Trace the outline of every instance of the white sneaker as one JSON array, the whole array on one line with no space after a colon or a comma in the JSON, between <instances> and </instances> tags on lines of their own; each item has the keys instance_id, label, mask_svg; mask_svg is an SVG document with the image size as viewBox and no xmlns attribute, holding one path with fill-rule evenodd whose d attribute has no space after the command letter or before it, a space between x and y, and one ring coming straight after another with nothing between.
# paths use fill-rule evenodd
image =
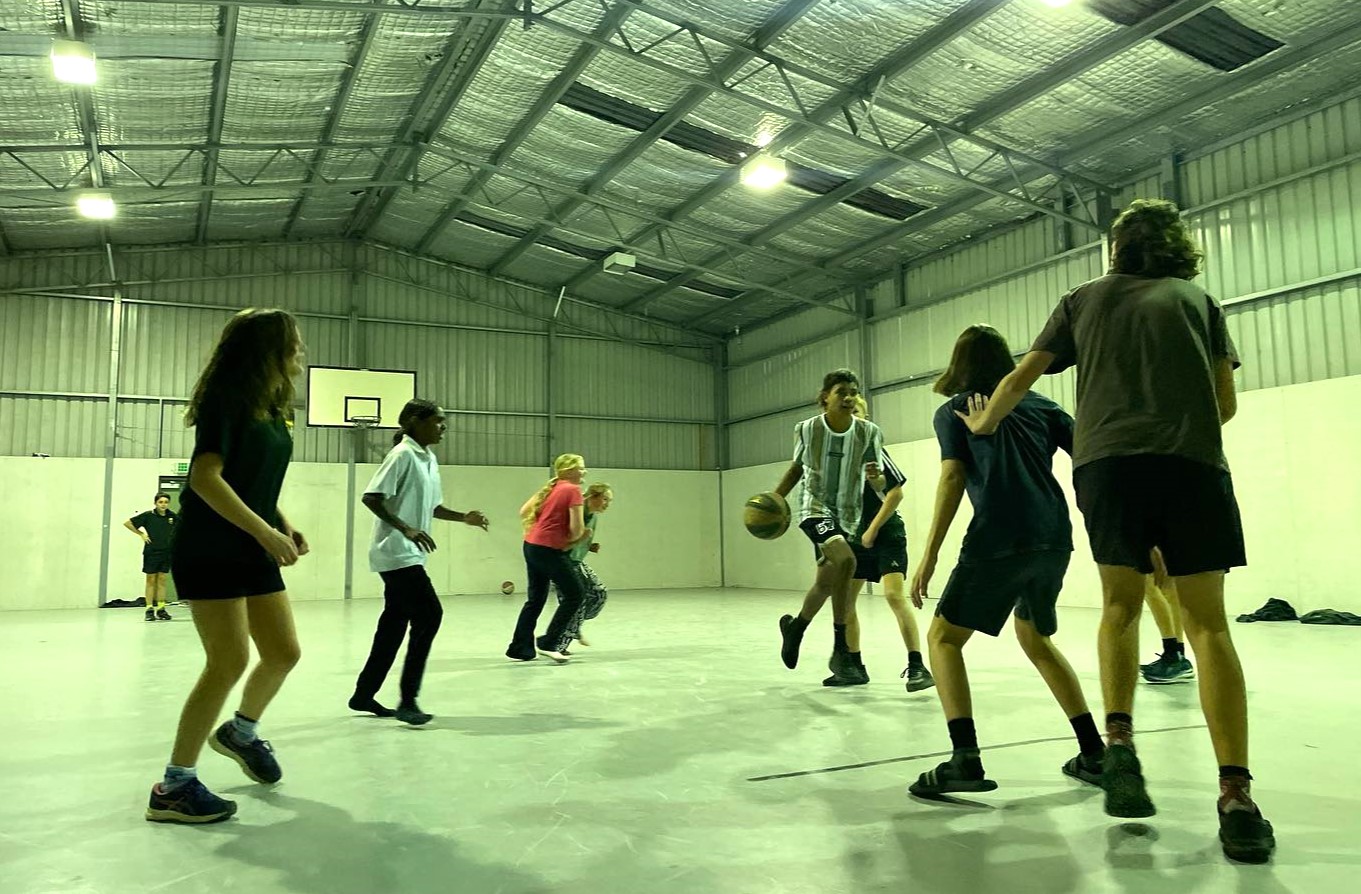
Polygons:
<instances>
[{"instance_id":1,"label":"white sneaker","mask_svg":"<svg viewBox=\"0 0 1361 894\"><path fill-rule=\"evenodd\" d=\"M557 651L538 648L537 653L542 656L550 659L559 664L565 664L570 660L568 656Z\"/></svg>"}]
</instances>

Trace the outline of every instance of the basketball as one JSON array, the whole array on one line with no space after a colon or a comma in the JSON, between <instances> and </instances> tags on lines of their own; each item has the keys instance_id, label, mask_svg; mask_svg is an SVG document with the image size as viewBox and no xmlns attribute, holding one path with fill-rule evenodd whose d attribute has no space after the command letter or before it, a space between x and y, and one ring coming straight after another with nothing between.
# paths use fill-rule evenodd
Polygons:
<instances>
[{"instance_id":1,"label":"basketball","mask_svg":"<svg viewBox=\"0 0 1361 894\"><path fill-rule=\"evenodd\" d=\"M781 536L788 528L790 521L790 513L788 505L784 498L773 492L765 492L749 498L745 504L743 519L746 529L755 537L765 540L772 540Z\"/></svg>"},{"instance_id":2,"label":"basketball","mask_svg":"<svg viewBox=\"0 0 1361 894\"><path fill-rule=\"evenodd\" d=\"M503 595L511 595L514 591L514 584L510 581L504 581L501 585L501 591Z\"/></svg>"}]
</instances>

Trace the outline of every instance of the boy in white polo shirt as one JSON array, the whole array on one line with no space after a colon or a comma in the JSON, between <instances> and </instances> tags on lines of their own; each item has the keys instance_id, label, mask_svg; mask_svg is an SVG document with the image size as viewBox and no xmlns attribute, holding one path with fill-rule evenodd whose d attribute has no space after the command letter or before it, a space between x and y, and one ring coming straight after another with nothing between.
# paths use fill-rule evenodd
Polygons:
<instances>
[{"instance_id":1,"label":"boy in white polo shirt","mask_svg":"<svg viewBox=\"0 0 1361 894\"><path fill-rule=\"evenodd\" d=\"M459 512L443 507L438 461L430 448L441 441L446 428L444 411L433 402L417 399L406 403L398 418L401 429L394 437L395 444L365 490L362 503L376 516L369 554L371 569L383 577L385 605L376 629L370 655L358 678L348 707L420 726L433 718L420 710L416 702L430 650L442 620L442 607L425 570L426 556L437 546L426 530L432 518L460 522L486 530L489 524L481 511ZM400 702L395 713L375 700L410 625L410 636L400 684Z\"/></svg>"}]
</instances>

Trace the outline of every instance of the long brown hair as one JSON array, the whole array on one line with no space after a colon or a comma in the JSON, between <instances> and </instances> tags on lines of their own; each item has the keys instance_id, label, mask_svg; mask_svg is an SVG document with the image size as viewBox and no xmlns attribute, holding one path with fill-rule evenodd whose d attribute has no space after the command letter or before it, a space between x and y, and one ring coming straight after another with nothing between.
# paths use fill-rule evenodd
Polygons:
<instances>
[{"instance_id":1,"label":"long brown hair","mask_svg":"<svg viewBox=\"0 0 1361 894\"><path fill-rule=\"evenodd\" d=\"M1110 273L1158 278L1171 277L1189 280L1198 275L1203 254L1195 245L1176 205L1166 200L1139 199L1132 202L1115 220L1110 230L1111 260Z\"/></svg>"},{"instance_id":2,"label":"long brown hair","mask_svg":"<svg viewBox=\"0 0 1361 894\"><path fill-rule=\"evenodd\" d=\"M555 485L562 479L563 473L575 468L585 468L585 462L582 456L574 454L562 454L556 458L553 465L555 476L551 479L534 495L521 519L524 530L529 531L537 521L543 505Z\"/></svg>"},{"instance_id":3,"label":"long brown hair","mask_svg":"<svg viewBox=\"0 0 1361 894\"><path fill-rule=\"evenodd\" d=\"M966 328L956 341L949 365L933 386L936 393L951 397L963 393L976 393L991 394L1001 380L1015 368L1015 362L1005 338L993 327L981 323Z\"/></svg>"},{"instance_id":4,"label":"long brown hair","mask_svg":"<svg viewBox=\"0 0 1361 894\"><path fill-rule=\"evenodd\" d=\"M274 416L289 418L295 394L289 363L300 346L300 333L295 318L284 310L249 308L236 314L225 326L208 362L194 387L185 416L187 426L195 425L207 408L240 418L265 419Z\"/></svg>"}]
</instances>

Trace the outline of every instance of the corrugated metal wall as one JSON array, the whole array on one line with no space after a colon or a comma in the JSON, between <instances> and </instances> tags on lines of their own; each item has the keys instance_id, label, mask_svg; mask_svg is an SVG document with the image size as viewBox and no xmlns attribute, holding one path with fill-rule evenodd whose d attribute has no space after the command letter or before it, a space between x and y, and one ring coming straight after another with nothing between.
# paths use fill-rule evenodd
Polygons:
<instances>
[{"instance_id":1,"label":"corrugated metal wall","mask_svg":"<svg viewBox=\"0 0 1361 894\"><path fill-rule=\"evenodd\" d=\"M1187 219L1207 256L1201 282L1223 302L1245 366L1239 373L1239 389L1265 388L1361 373L1361 98L1352 98L1180 159L1178 182ZM985 321L1005 332L1017 352L1026 348L1066 290L1103 272L1101 245L1082 233L1088 243L1060 253L1062 235L1049 218L1034 220L901 272L901 279L881 282L868 289L876 316L871 324L871 411L892 442L932 437L932 416L941 399L930 391L935 372L946 364L956 335L967 325ZM744 334L741 341L759 347L729 354L730 417L761 416L729 427L730 463L735 467L776 461L787 456L790 425L807 412L786 412L791 396L843 361L856 367L855 336L816 341L816 311ZM1145 172L1119 192L1120 202L1161 194L1166 172ZM1072 372L1041 380L1040 389L1072 409L1075 379Z\"/></svg>"},{"instance_id":2,"label":"corrugated metal wall","mask_svg":"<svg viewBox=\"0 0 1361 894\"><path fill-rule=\"evenodd\" d=\"M440 447L443 461L487 465L545 465L550 449L585 453L596 466L671 469L715 469L715 372L710 350L682 332L676 337L696 346L663 349L584 335L584 329L609 323L609 331L642 341L668 335L661 327L576 306L565 307L560 317L551 378L548 366L550 295L381 249L327 244L284 246L128 249L118 254L123 299L116 454L122 457L183 458L191 451L192 435L182 423L185 400L224 323L238 307L281 306L299 315L310 364L417 370L419 392L451 407L451 437ZM0 260L0 453L103 457L107 433L112 286L101 256L72 252ZM342 462L355 450L352 432L306 427L300 393L294 455L299 461ZM364 451L375 460L390 446L387 433L373 432ZM560 414L549 444L549 413Z\"/></svg>"}]
</instances>

